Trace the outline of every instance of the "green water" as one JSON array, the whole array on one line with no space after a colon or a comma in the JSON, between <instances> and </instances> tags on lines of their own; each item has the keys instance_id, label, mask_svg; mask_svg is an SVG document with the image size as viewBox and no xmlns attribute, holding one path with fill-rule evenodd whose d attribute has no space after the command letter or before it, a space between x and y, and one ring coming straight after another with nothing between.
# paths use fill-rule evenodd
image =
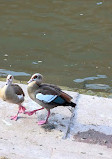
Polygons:
<instances>
[{"instance_id":1,"label":"green water","mask_svg":"<svg viewBox=\"0 0 112 159\"><path fill-rule=\"evenodd\" d=\"M28 80L33 73L38 72L44 74L44 82L54 83L55 84L72 88L98 90L107 92L111 92L112 82L112 13L112 0L104 0L100 1L92 0L30 0L25 1L21 0L0 0L0 76L3 77L10 73L10 74L14 75L17 80Z\"/></svg>"}]
</instances>

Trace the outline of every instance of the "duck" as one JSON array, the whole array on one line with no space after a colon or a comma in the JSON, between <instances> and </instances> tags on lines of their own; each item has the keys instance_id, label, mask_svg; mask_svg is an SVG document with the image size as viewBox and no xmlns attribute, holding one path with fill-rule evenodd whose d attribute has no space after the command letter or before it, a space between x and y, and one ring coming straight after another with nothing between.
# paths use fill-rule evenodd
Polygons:
<instances>
[{"instance_id":1,"label":"duck","mask_svg":"<svg viewBox=\"0 0 112 159\"><path fill-rule=\"evenodd\" d=\"M38 124L38 125L42 125L47 123L48 121L48 119L50 115L50 110L58 106L70 106L75 108L76 104L71 101L72 99L72 97L66 93L61 90L61 88L53 84L43 83L43 76L39 73L35 73L30 79L27 83L28 83L27 91L30 98L41 106L42 106L42 108L27 112L24 112L30 116L31 115L32 115L38 111L44 109L46 109L48 112L46 120L39 121Z\"/></svg>"},{"instance_id":2,"label":"duck","mask_svg":"<svg viewBox=\"0 0 112 159\"><path fill-rule=\"evenodd\" d=\"M11 115L11 120L15 120L15 122L18 118L19 113L24 113L26 109L23 105L22 107L22 103L24 100L25 95L22 89L18 84L14 84L13 81L14 77L12 75L8 75L6 79L6 83L0 90L0 98L4 101L9 102L7 103L17 104L19 107L19 109L16 115L12 116Z\"/></svg>"}]
</instances>

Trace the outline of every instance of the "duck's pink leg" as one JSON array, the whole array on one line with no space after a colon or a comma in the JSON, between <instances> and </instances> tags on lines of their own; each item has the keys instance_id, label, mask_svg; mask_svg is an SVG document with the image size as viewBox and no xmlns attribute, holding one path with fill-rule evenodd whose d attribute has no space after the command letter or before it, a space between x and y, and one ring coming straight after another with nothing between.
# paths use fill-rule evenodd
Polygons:
<instances>
[{"instance_id":1,"label":"duck's pink leg","mask_svg":"<svg viewBox=\"0 0 112 159\"><path fill-rule=\"evenodd\" d=\"M19 105L19 109L16 115L11 117L11 120L15 120L15 122L18 118L19 113L25 113L26 108L21 105Z\"/></svg>"},{"instance_id":2,"label":"duck's pink leg","mask_svg":"<svg viewBox=\"0 0 112 159\"><path fill-rule=\"evenodd\" d=\"M48 114L46 120L39 121L38 124L38 125L42 125L47 123L48 121L48 119L50 115L50 111L49 109Z\"/></svg>"},{"instance_id":3,"label":"duck's pink leg","mask_svg":"<svg viewBox=\"0 0 112 159\"><path fill-rule=\"evenodd\" d=\"M19 106L19 111L17 112L21 113L25 113L26 108L24 106L20 105Z\"/></svg>"},{"instance_id":4,"label":"duck's pink leg","mask_svg":"<svg viewBox=\"0 0 112 159\"><path fill-rule=\"evenodd\" d=\"M11 116L11 120L13 120L17 121L18 117L18 112L15 116Z\"/></svg>"},{"instance_id":5,"label":"duck's pink leg","mask_svg":"<svg viewBox=\"0 0 112 159\"><path fill-rule=\"evenodd\" d=\"M30 116L34 114L35 113L37 113L35 112L43 109L45 108L43 106L42 108L31 111L27 112L24 113L27 114Z\"/></svg>"}]
</instances>

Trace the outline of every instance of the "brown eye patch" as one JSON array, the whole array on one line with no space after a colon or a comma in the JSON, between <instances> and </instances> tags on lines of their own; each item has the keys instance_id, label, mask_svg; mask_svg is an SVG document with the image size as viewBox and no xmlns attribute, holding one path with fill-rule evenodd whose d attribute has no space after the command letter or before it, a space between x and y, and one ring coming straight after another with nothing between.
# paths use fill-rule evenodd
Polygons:
<instances>
[{"instance_id":1,"label":"brown eye patch","mask_svg":"<svg viewBox=\"0 0 112 159\"><path fill-rule=\"evenodd\" d=\"M38 76L34 76L33 79L36 79L37 77Z\"/></svg>"}]
</instances>

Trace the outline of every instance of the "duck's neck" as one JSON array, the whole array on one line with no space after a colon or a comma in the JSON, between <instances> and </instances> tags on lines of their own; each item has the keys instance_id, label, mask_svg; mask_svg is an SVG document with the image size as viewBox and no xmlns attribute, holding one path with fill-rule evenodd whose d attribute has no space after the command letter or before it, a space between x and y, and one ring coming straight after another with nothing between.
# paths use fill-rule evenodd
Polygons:
<instances>
[{"instance_id":1,"label":"duck's neck","mask_svg":"<svg viewBox=\"0 0 112 159\"><path fill-rule=\"evenodd\" d=\"M27 89L28 93L31 98L34 98L35 94L35 92L39 87L39 85L35 82L37 81L32 81L34 82L29 83Z\"/></svg>"},{"instance_id":2,"label":"duck's neck","mask_svg":"<svg viewBox=\"0 0 112 159\"><path fill-rule=\"evenodd\" d=\"M12 83L12 81L6 80L6 85L11 85Z\"/></svg>"}]
</instances>

